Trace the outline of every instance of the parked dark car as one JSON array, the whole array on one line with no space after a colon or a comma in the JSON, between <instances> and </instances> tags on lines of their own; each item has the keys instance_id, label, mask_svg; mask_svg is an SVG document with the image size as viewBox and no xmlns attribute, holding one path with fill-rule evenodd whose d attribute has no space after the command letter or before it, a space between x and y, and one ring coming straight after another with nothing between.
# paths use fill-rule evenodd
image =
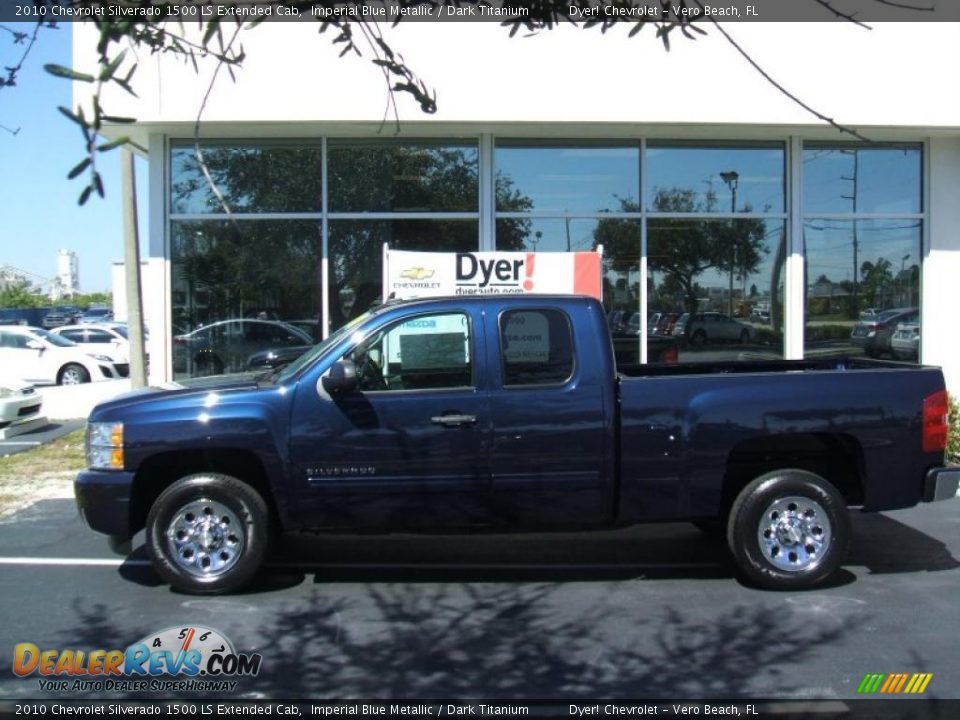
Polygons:
<instances>
[{"instance_id":1,"label":"parked dark car","mask_svg":"<svg viewBox=\"0 0 960 720\"><path fill-rule=\"evenodd\" d=\"M255 353L249 357L246 363L246 369L251 371L262 370L276 370L294 361L307 351L311 349L314 345L299 345L279 348L272 348Z\"/></svg>"},{"instance_id":2,"label":"parked dark car","mask_svg":"<svg viewBox=\"0 0 960 720\"><path fill-rule=\"evenodd\" d=\"M44 328L49 329L77 323L83 311L79 307L70 305L60 306L54 308L43 317L42 324Z\"/></svg>"},{"instance_id":3,"label":"parked dark car","mask_svg":"<svg viewBox=\"0 0 960 720\"><path fill-rule=\"evenodd\" d=\"M677 320L681 317L681 313L673 312L664 312L656 315L651 319L654 321L650 323L651 327L649 327L648 334L652 336L671 336Z\"/></svg>"},{"instance_id":4,"label":"parked dark car","mask_svg":"<svg viewBox=\"0 0 960 720\"><path fill-rule=\"evenodd\" d=\"M861 348L868 357L879 357L886 354L892 354L891 339L899 323L919 323L919 308L914 307L884 310L872 318L862 320L855 325L850 337L851 344L855 347Z\"/></svg>"},{"instance_id":5,"label":"parked dark car","mask_svg":"<svg viewBox=\"0 0 960 720\"><path fill-rule=\"evenodd\" d=\"M108 307L103 306L101 307L90 307L79 317L78 322L88 324L112 322L114 318L113 310Z\"/></svg>"},{"instance_id":6,"label":"parked dark car","mask_svg":"<svg viewBox=\"0 0 960 720\"><path fill-rule=\"evenodd\" d=\"M147 388L97 405L89 416L86 449L89 468L78 475L74 489L81 515L90 527L123 542L144 527L146 550L158 575L178 589L202 593L228 592L249 582L263 563L274 531L391 532L533 532L608 529L646 522L711 521L721 527L737 569L753 585L793 591L819 584L839 568L851 540L848 505L872 513L955 496L960 468L945 466L948 399L940 369L866 359L815 359L617 367L600 302L588 297L492 295L388 303L356 319L276 374L186 381L177 388Z\"/></svg>"},{"instance_id":7,"label":"parked dark car","mask_svg":"<svg viewBox=\"0 0 960 720\"><path fill-rule=\"evenodd\" d=\"M192 376L204 376L245 371L251 355L266 349L277 349L294 346L308 346L312 344L311 338L301 330L281 322L252 319L232 319L206 325L186 334L175 336L173 346L175 372Z\"/></svg>"}]
</instances>

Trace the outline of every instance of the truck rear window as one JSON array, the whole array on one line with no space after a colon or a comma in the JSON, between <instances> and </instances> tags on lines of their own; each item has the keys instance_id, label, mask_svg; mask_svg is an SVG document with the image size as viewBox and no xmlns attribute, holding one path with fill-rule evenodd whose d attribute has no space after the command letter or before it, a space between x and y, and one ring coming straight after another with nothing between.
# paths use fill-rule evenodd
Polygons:
<instances>
[{"instance_id":1,"label":"truck rear window","mask_svg":"<svg viewBox=\"0 0 960 720\"><path fill-rule=\"evenodd\" d=\"M567 381L573 373L574 357L571 325L568 317L563 312L553 309L533 309L529 310L512 310L503 313L500 318L500 333L504 386L547 385L561 384Z\"/></svg>"}]
</instances>

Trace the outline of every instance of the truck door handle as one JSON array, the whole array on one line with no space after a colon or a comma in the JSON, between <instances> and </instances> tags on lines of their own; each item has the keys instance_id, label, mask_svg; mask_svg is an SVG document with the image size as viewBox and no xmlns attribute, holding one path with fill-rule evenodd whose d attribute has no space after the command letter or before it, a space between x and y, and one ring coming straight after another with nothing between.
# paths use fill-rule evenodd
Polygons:
<instances>
[{"instance_id":1,"label":"truck door handle","mask_svg":"<svg viewBox=\"0 0 960 720\"><path fill-rule=\"evenodd\" d=\"M458 427L463 425L474 424L478 421L476 415L452 414L444 414L446 415L435 416L431 417L431 423L438 424L448 427Z\"/></svg>"}]
</instances>

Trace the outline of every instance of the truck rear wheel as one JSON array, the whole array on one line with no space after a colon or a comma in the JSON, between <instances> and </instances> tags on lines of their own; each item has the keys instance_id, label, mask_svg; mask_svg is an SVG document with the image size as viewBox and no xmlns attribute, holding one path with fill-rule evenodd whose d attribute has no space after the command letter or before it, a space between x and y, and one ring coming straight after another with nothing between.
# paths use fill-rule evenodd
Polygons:
<instances>
[{"instance_id":1,"label":"truck rear wheel","mask_svg":"<svg viewBox=\"0 0 960 720\"><path fill-rule=\"evenodd\" d=\"M151 507L146 524L146 543L149 556L157 573L174 588L191 593L204 594L224 593L240 588L252 578L261 565L266 552L269 534L269 512L263 497L247 484L231 476L211 473L203 473L185 477L175 482L163 491Z\"/></svg>"},{"instance_id":2,"label":"truck rear wheel","mask_svg":"<svg viewBox=\"0 0 960 720\"><path fill-rule=\"evenodd\" d=\"M811 587L824 580L838 568L846 553L850 535L850 523L844 500L837 490L825 479L813 473L797 469L784 469L762 475L747 485L736 498L728 517L727 540L736 564L746 579L759 586L772 589L801 589Z\"/></svg>"}]
</instances>

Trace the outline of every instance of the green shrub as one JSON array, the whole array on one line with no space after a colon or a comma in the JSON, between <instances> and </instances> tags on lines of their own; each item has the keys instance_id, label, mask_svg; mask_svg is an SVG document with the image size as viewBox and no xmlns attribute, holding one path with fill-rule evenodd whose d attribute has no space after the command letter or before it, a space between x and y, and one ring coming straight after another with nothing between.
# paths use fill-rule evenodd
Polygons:
<instances>
[{"instance_id":1,"label":"green shrub","mask_svg":"<svg viewBox=\"0 0 960 720\"><path fill-rule=\"evenodd\" d=\"M960 463L960 404L955 396L950 395L949 400L948 419L949 427L946 453L948 460L956 463Z\"/></svg>"}]
</instances>

